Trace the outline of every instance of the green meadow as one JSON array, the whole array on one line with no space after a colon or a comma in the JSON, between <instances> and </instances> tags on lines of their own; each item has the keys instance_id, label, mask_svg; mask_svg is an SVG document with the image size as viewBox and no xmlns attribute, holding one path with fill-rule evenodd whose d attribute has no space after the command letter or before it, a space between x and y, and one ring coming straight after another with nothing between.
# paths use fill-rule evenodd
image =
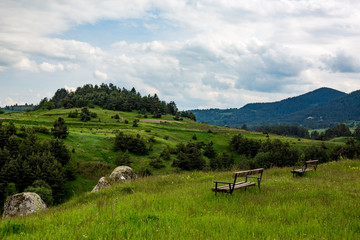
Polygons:
<instances>
[{"instance_id":1,"label":"green meadow","mask_svg":"<svg viewBox=\"0 0 360 240\"><path fill-rule=\"evenodd\" d=\"M149 165L151 159L157 158L165 148L173 148L180 143L195 142L214 143L214 148L218 153L227 152L234 155L235 165L234 170L242 169L248 159L242 156L230 152L229 143L233 136L240 133L247 138L263 140L269 139L279 139L299 149L315 145L331 148L345 143L346 139L341 138L326 142L279 136L222 127L217 127L185 119L180 122L173 122L173 116L167 115L155 120L135 112L122 112L91 108L98 116L85 123L78 118L68 118L69 109L43 110L25 113L8 113L0 115L4 123L11 121L18 127L41 127L50 130L58 117L64 118L70 133L64 142L71 152L71 163L76 169L76 179L67 183L65 200L63 204L52 207L45 211L24 217L0 220L0 239L360 239L360 160L344 160L320 164L317 172L309 172L303 177L292 177L291 168L273 168L265 170L260 193L257 188L235 191L233 195L223 194L214 195L211 190L214 180L231 181L232 172L219 172L206 169L202 172L189 172L177 169L171 166L175 156L171 154L171 159L164 162L165 167L157 169ZM130 166L138 173L145 169L151 170L152 175L129 182L115 185L98 193L89 193L100 177L110 174L116 166L115 161L117 154L114 150L114 137L120 131L133 135L139 134L143 139L148 139L147 146L151 148L149 155L141 156L130 154L131 162ZM39 137L46 140L52 137L50 133L38 133ZM137 127L133 126L133 120L140 120ZM119 114L119 120L113 117Z\"/></svg>"},{"instance_id":2,"label":"green meadow","mask_svg":"<svg viewBox=\"0 0 360 240\"><path fill-rule=\"evenodd\" d=\"M260 194L257 187L236 191L232 195L219 193L216 197L211 190L214 180L231 180L231 172L189 172L177 174L153 176L115 185L111 188L95 193L81 193L62 205L25 217L0 220L0 239L7 239L360 239L360 160L343 160L321 164L316 172L309 172L303 177L292 177L291 168L273 168L264 171Z\"/></svg>"}]
</instances>

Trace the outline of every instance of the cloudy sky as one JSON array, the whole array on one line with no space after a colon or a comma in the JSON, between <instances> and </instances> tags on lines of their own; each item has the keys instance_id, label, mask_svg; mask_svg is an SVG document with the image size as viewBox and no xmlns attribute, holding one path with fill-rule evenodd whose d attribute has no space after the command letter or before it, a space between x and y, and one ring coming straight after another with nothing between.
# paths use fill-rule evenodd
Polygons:
<instances>
[{"instance_id":1,"label":"cloudy sky","mask_svg":"<svg viewBox=\"0 0 360 240\"><path fill-rule=\"evenodd\" d=\"M320 87L334 88L348 93L360 89L360 0L254 0L250 1L228 0L189 1L181 0L30 0L0 0L0 106L28 103L38 104L43 97L52 97L58 88L74 89L85 84L111 83L129 89L133 87L143 95L157 93L162 100L175 101L181 110L199 108L228 108L241 107L248 102L268 102L302 94Z\"/></svg>"}]
</instances>

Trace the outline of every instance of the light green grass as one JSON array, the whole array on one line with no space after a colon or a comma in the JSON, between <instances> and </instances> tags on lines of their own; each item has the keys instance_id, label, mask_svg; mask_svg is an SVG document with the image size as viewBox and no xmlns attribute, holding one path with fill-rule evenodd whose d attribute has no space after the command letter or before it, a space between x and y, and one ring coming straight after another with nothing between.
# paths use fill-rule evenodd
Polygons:
<instances>
[{"instance_id":1,"label":"light green grass","mask_svg":"<svg viewBox=\"0 0 360 240\"><path fill-rule=\"evenodd\" d=\"M158 157L164 148L169 147L173 148L180 143L186 143L190 141L207 143L213 140L215 149L218 153L227 152L233 155L237 165L244 159L237 154L230 152L229 147L229 142L234 135L241 133L245 137L258 140L266 141L266 134L222 127L217 127L206 124L194 122L188 119L184 119L183 123L151 123L139 122L139 127L133 127L131 122L135 119L140 119L144 117L136 112L123 112L106 110L99 108L88 109L92 112L96 112L98 116L85 123L78 118L69 118L68 113L76 109L68 109L42 110L26 113L10 113L2 114L3 119L4 122L13 121L18 127L23 126L29 127L38 126L46 127L50 131L55 121L59 116L64 118L69 130L69 134L65 142L70 151L75 150L72 154L72 160L79 164L88 163L105 163L110 167L108 172L100 171L91 175L91 179L84 180L89 177L81 171L79 171L78 178L72 185L80 186L83 181L85 187L76 188L81 191L86 190L91 190L91 182L95 183L101 176L101 174L109 174L115 166L115 161L117 153L113 151L114 138L117 131L122 131L128 134L134 135L139 134L145 139L154 138L156 142L152 144L152 150L148 156L138 156L130 153L132 162L130 166L138 172L142 169L148 168L154 175L175 173L177 170L171 166L171 161L163 161L166 167L161 169L156 169L148 165L151 158ZM280 139L301 150L312 145L321 145L325 142L272 135L270 135L270 139ZM344 141L334 141L325 143L328 148L344 143ZM51 134L38 134L43 139L51 138ZM166 115L160 120L173 120L173 116ZM74 188L68 188L67 196L72 194ZM111 117L117 114L120 116L119 121ZM194 133L197 137L197 141L192 140ZM82 109L77 109L79 113ZM244 161L242 165L247 165ZM125 124L126 119L129 123ZM176 158L173 154L172 159Z\"/></svg>"},{"instance_id":2,"label":"light green grass","mask_svg":"<svg viewBox=\"0 0 360 240\"><path fill-rule=\"evenodd\" d=\"M232 196L228 194L220 194L216 197L211 190L214 180L231 180L231 172L197 172L149 177L131 182L123 183L97 193L80 194L61 206L51 208L46 211L20 218L4 219L0 222L0 239L7 239L360 239L360 233L360 161L343 160L319 165L317 172L309 172L303 177L293 177L289 168L276 168L265 170L260 194L257 188L236 191Z\"/></svg>"}]
</instances>

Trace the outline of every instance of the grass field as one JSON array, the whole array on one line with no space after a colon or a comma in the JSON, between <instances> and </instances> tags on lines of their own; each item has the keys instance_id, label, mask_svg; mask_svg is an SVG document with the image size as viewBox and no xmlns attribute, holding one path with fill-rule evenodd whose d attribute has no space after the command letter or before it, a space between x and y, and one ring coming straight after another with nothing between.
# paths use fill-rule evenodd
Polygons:
<instances>
[{"instance_id":1,"label":"grass field","mask_svg":"<svg viewBox=\"0 0 360 240\"><path fill-rule=\"evenodd\" d=\"M218 153L225 152L230 153L229 146L230 139L236 134L240 133L249 138L261 140L266 140L266 135L261 133L223 127L217 127L184 119L182 123L172 122L164 122L173 120L173 116L166 115L159 119L155 119L159 122L139 122L137 127L133 127L132 122L136 119L140 119L149 120L151 116L145 118L137 112L122 112L100 109L102 108L93 108L89 111L97 113L97 117L88 122L83 122L78 118L69 118L68 113L76 109L69 109L41 110L33 112L23 113L7 113L1 115L1 121L6 122L13 121L17 126L36 127L43 127L49 130L53 127L54 121L59 117L64 118L69 130L69 136L65 139L65 143L72 154L72 162L78 166L77 179L67 184L67 190L66 199L77 193L91 190L100 177L109 174L116 166L114 162L116 158L117 154L113 149L115 135L119 131L134 135L139 134L145 139L153 138L155 142L151 144L153 149L148 156L139 156L134 154L130 154L132 163L130 166L137 172L146 168L150 170L153 175L158 175L171 174L178 171L171 166L172 160L164 162L165 167L160 169L153 168L149 164L151 158L158 157L162 150L167 147L174 147L179 143L186 143L193 140L195 134L197 138L196 142L201 142L208 143L213 140L215 149ZM278 138L289 143L293 146L300 149L312 145L320 145L325 143L323 142L306 139L302 139L270 135L270 139ZM328 148L341 144L344 144L344 140L325 142ZM242 157L236 154L231 153L234 157L237 165L242 161ZM51 138L51 134L39 134L39 137L46 139ZM111 118L117 114L119 115L120 119ZM81 108L76 110L81 113ZM173 161L176 156L172 156ZM150 142L146 145L150 146Z\"/></svg>"},{"instance_id":2,"label":"grass field","mask_svg":"<svg viewBox=\"0 0 360 240\"><path fill-rule=\"evenodd\" d=\"M117 185L96 193L80 193L64 204L26 217L0 220L0 239L7 239L360 239L360 160L343 160L321 164L316 172L309 172L303 177L291 177L290 168L273 168L264 171L260 194L256 186L245 191L239 190L232 195L219 193L216 197L211 190L214 180L231 180L231 172L192 172L148 177Z\"/></svg>"}]
</instances>

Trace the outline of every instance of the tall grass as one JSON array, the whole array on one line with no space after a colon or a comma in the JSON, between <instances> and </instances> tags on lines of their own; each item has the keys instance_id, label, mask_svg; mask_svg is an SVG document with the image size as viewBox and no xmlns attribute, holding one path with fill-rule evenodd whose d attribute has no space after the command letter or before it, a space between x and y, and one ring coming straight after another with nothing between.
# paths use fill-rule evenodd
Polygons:
<instances>
[{"instance_id":1,"label":"tall grass","mask_svg":"<svg viewBox=\"0 0 360 240\"><path fill-rule=\"evenodd\" d=\"M86 193L75 197L70 201L60 206L51 208L46 211L20 218L4 219L0 222L0 239L7 239L360 239L360 161L343 160L319 165L317 172L309 172L303 177L293 177L289 168L274 168L265 171L260 194L257 188L235 191L233 195L225 194L214 195L211 190L214 180L231 180L231 172L194 172L150 177L117 185L97 193Z\"/></svg>"}]
</instances>

